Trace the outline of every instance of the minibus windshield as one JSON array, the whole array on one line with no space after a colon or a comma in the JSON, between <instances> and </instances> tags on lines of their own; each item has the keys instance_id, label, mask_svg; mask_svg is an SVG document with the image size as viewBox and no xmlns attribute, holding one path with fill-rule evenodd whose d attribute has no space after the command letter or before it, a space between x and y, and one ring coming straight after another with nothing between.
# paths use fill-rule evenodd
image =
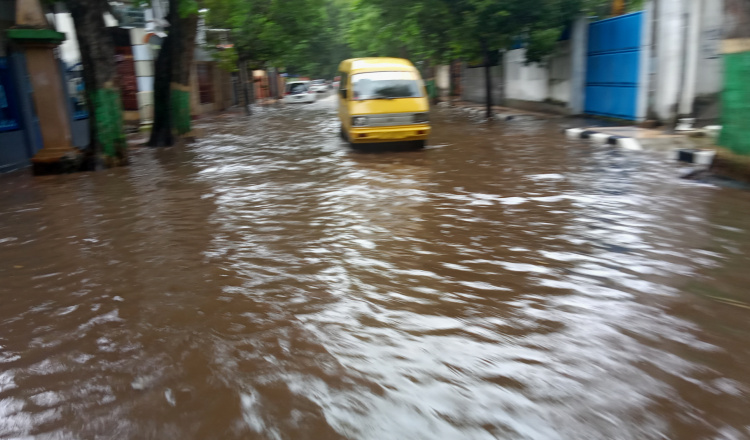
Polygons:
<instances>
[{"instance_id":1,"label":"minibus windshield","mask_svg":"<svg viewBox=\"0 0 750 440\"><path fill-rule=\"evenodd\" d=\"M352 87L353 91L352 100L384 99L422 97L420 83L413 73L409 72L404 72L395 71L391 72L374 72L360 73L352 75Z\"/></svg>"}]
</instances>

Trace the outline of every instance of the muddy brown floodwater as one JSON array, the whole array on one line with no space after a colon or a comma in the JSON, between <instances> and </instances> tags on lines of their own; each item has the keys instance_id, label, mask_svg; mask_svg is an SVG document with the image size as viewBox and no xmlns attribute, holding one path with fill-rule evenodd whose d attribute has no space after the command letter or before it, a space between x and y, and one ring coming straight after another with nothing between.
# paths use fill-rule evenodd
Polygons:
<instances>
[{"instance_id":1,"label":"muddy brown floodwater","mask_svg":"<svg viewBox=\"0 0 750 440\"><path fill-rule=\"evenodd\" d=\"M450 109L435 109L432 145L423 151L370 154L352 151L339 141L333 101L328 99L312 105L262 109L251 120L234 113L198 122L207 135L186 147L134 151L132 166L95 173L33 178L22 172L0 177L0 438L89 439L750 439L750 193L681 180L675 166L648 152L627 152L563 138L558 121L512 121L488 126Z\"/></svg>"}]
</instances>

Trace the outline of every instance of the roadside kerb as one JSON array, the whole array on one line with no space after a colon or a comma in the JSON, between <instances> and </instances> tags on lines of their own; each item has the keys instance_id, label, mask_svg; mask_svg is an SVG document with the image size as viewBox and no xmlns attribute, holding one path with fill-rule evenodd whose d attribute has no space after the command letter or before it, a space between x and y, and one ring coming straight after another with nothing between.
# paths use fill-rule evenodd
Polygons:
<instances>
[{"instance_id":1,"label":"roadside kerb","mask_svg":"<svg viewBox=\"0 0 750 440\"><path fill-rule=\"evenodd\" d=\"M566 137L570 139L589 139L596 143L616 146L625 150L640 151L646 150L667 152L669 159L692 164L702 167L710 167L715 155L715 150L698 147L692 138L682 135L670 135L634 127L604 127L600 129L582 128L572 128L565 130ZM635 136L618 135L611 132L632 132Z\"/></svg>"}]
</instances>

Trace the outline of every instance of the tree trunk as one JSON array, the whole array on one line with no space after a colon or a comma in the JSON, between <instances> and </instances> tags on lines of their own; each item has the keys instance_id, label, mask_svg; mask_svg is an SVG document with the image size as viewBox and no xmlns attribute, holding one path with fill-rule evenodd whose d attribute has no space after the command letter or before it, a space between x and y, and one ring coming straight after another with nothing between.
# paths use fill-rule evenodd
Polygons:
<instances>
[{"instance_id":1,"label":"tree trunk","mask_svg":"<svg viewBox=\"0 0 750 440\"><path fill-rule=\"evenodd\" d=\"M168 36L164 40L155 64L154 91L154 121L148 146L169 146L174 144L175 139L174 133L184 134L190 131L190 75L195 47L195 39L197 28L197 14L193 13L183 17L179 13L179 0L169 0L169 11L167 15L167 20L170 24Z\"/></svg>"},{"instance_id":2,"label":"tree trunk","mask_svg":"<svg viewBox=\"0 0 750 440\"><path fill-rule=\"evenodd\" d=\"M499 77L500 85L500 93L498 105L501 106L506 106L506 86L507 82L506 80L505 59L505 51L500 53L498 64L498 69L500 73Z\"/></svg>"},{"instance_id":3,"label":"tree trunk","mask_svg":"<svg viewBox=\"0 0 750 440\"><path fill-rule=\"evenodd\" d=\"M154 116L151 134L147 145L152 146L168 146L174 144L174 139L172 127L172 111L170 103L171 99L170 86L172 59L172 51L173 39L171 35L164 39L156 60L154 68Z\"/></svg>"},{"instance_id":4,"label":"tree trunk","mask_svg":"<svg viewBox=\"0 0 750 440\"><path fill-rule=\"evenodd\" d=\"M492 98L491 67L491 61L490 52L487 45L486 41L482 39L481 45L484 57L484 65L486 97L486 118L488 119L492 118Z\"/></svg>"},{"instance_id":5,"label":"tree trunk","mask_svg":"<svg viewBox=\"0 0 750 440\"><path fill-rule=\"evenodd\" d=\"M430 59L427 59L423 61L421 72L422 76L424 80L426 90L428 95L427 97L431 105L435 105L437 101L436 96L435 71Z\"/></svg>"},{"instance_id":6,"label":"tree trunk","mask_svg":"<svg viewBox=\"0 0 750 440\"><path fill-rule=\"evenodd\" d=\"M239 80L241 84L241 89L242 99L245 115L251 115L252 111L249 106L249 100L247 79L246 64L245 60L238 60L238 72Z\"/></svg>"},{"instance_id":7,"label":"tree trunk","mask_svg":"<svg viewBox=\"0 0 750 440\"><path fill-rule=\"evenodd\" d=\"M249 101L249 105L252 109L252 106L255 102L256 98L255 93L255 85L254 72L252 67L248 68L249 61L248 63L246 60L245 65L246 76L248 76L249 86L249 95L250 93Z\"/></svg>"},{"instance_id":8,"label":"tree trunk","mask_svg":"<svg viewBox=\"0 0 750 440\"><path fill-rule=\"evenodd\" d=\"M104 23L103 14L109 9L105 0L66 0L65 4L73 19L81 55L84 80L89 112L90 144L86 153L88 166L94 168L102 161L109 167L127 163L127 148L123 127L123 118L120 91L116 83L115 53L113 40Z\"/></svg>"},{"instance_id":9,"label":"tree trunk","mask_svg":"<svg viewBox=\"0 0 750 440\"><path fill-rule=\"evenodd\" d=\"M195 44L198 22L197 12L184 17L178 16L176 29L178 33L175 40L177 44L173 47L176 51L173 55L172 76L170 85L172 97L171 101L173 109L173 122L178 134L187 134L191 129L191 120L190 79L194 58ZM181 0L170 0L170 12L173 5L176 10Z\"/></svg>"},{"instance_id":10,"label":"tree trunk","mask_svg":"<svg viewBox=\"0 0 750 440\"><path fill-rule=\"evenodd\" d=\"M275 83L275 67L271 67L267 69L267 73L269 92L269 97L276 101L278 96L277 91L277 83Z\"/></svg>"}]
</instances>

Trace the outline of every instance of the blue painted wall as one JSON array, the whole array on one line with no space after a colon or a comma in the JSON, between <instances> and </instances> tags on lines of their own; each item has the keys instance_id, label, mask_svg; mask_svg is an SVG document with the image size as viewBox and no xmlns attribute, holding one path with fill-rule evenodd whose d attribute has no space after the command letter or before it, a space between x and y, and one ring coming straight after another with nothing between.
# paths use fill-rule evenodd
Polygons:
<instances>
[{"instance_id":1,"label":"blue painted wall","mask_svg":"<svg viewBox=\"0 0 750 440\"><path fill-rule=\"evenodd\" d=\"M9 57L0 57L0 172L11 171L28 165L32 153L37 151L31 143L36 141L35 137L27 132L28 128L34 129L33 125L25 124L25 110L28 103L23 101L29 97L25 94L22 83L26 80L23 57L14 54ZM23 64L19 67L18 62Z\"/></svg>"},{"instance_id":2,"label":"blue painted wall","mask_svg":"<svg viewBox=\"0 0 750 440\"><path fill-rule=\"evenodd\" d=\"M10 171L30 165L30 160L42 147L42 137L33 102L33 92L26 68L26 61L22 52L11 52L8 57L0 57L0 173ZM69 106L68 112L73 145L84 150L89 144L89 126L88 113L84 110L74 111L72 101L68 95ZM64 74L60 79L66 85L67 79Z\"/></svg>"}]
</instances>

